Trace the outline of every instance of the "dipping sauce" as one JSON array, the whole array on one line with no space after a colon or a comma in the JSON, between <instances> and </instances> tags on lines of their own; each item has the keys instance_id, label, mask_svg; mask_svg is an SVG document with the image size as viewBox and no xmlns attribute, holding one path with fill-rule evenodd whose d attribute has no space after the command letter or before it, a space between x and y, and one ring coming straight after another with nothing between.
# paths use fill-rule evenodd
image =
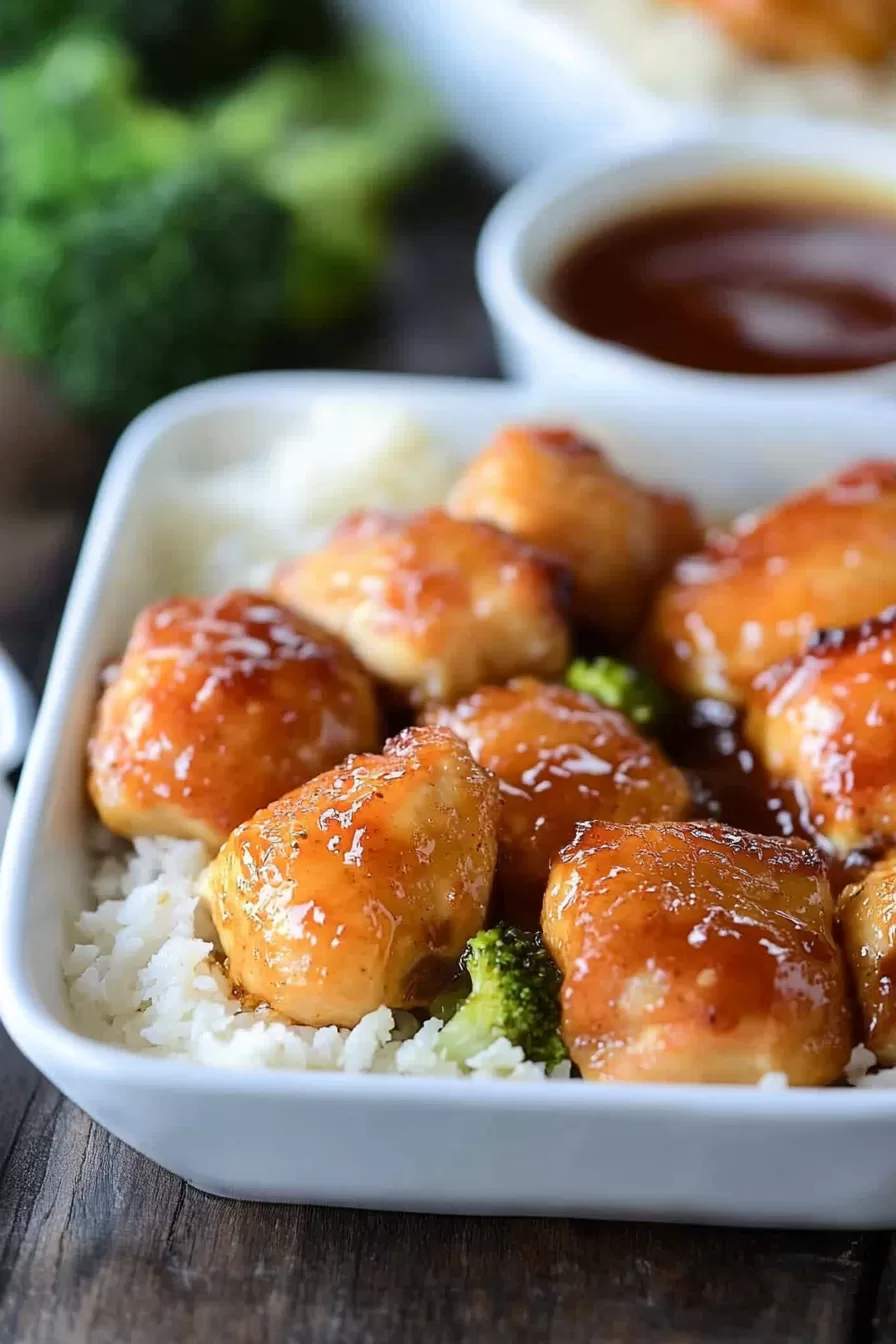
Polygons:
<instances>
[{"instance_id":1,"label":"dipping sauce","mask_svg":"<svg viewBox=\"0 0 896 1344\"><path fill-rule=\"evenodd\" d=\"M838 201L778 199L691 199L622 220L581 240L556 268L547 285L546 300L556 315L586 334L627 347L666 363L719 373L773 376L820 374L858 369L896 360L896 211Z\"/></svg>"}]
</instances>

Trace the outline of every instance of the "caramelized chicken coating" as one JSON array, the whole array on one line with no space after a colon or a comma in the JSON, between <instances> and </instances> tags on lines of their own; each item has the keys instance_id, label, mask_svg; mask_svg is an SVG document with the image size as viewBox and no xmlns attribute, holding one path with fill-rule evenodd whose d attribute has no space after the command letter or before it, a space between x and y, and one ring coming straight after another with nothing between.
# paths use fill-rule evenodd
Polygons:
<instances>
[{"instance_id":1,"label":"caramelized chicken coating","mask_svg":"<svg viewBox=\"0 0 896 1344\"><path fill-rule=\"evenodd\" d=\"M347 518L323 548L281 569L273 588L279 599L344 637L373 674L415 702L453 699L488 681L502 681L527 671L549 677L561 673L569 658L569 636L562 609L567 577L559 563L486 524L457 520L434 508L410 518L366 511Z\"/></svg>"},{"instance_id":2,"label":"caramelized chicken coating","mask_svg":"<svg viewBox=\"0 0 896 1344\"><path fill-rule=\"evenodd\" d=\"M674 820L686 815L690 799L686 780L655 745L641 737L625 715L597 704L590 696L523 677L502 688L484 687L452 708L433 710L429 720L449 728L467 743L475 760L498 777L503 802L499 832L498 886L504 918L526 928L537 929L550 866L559 850L574 838L578 823L598 819L626 822Z\"/></svg>"},{"instance_id":3,"label":"caramelized chicken coating","mask_svg":"<svg viewBox=\"0 0 896 1344\"><path fill-rule=\"evenodd\" d=\"M805 654L767 670L757 678L749 694L745 733L773 777L795 784L812 825L841 855L861 846L896 840L896 607L879 617L852 629L825 631L816 636Z\"/></svg>"},{"instance_id":4,"label":"caramelized chicken coating","mask_svg":"<svg viewBox=\"0 0 896 1344\"><path fill-rule=\"evenodd\" d=\"M822 1085L836 1080L850 1058L851 1040L845 969L832 933L832 903L822 857L804 841L760 837L708 822L624 826L595 821L562 852L552 870L542 915L545 940L563 974L562 1033L573 1060L589 1080L755 1084L767 1073L785 1073L792 1085Z\"/></svg>"},{"instance_id":5,"label":"caramelized chicken coating","mask_svg":"<svg viewBox=\"0 0 896 1344\"><path fill-rule=\"evenodd\" d=\"M162 834L199 840L216 849L235 826L274 798L332 766L350 751L374 748L378 739L378 713L371 681L347 647L267 597L247 591L206 599L173 598L148 607L139 615L116 674L100 699L89 749L88 789L101 820L112 831L127 836Z\"/></svg>"},{"instance_id":6,"label":"caramelized chicken coating","mask_svg":"<svg viewBox=\"0 0 896 1344\"><path fill-rule=\"evenodd\" d=\"M378 1006L406 1009L426 1005L453 975L466 941L481 929L486 916L496 858L499 799L497 783L473 761L466 747L448 731L413 727L385 745L384 754L358 756L283 797L237 829L204 874L203 887L234 984L300 1024L352 1026Z\"/></svg>"},{"instance_id":7,"label":"caramelized chicken coating","mask_svg":"<svg viewBox=\"0 0 896 1344\"><path fill-rule=\"evenodd\" d=\"M863 881L847 888L840 897L837 914L846 960L856 989L865 1029L865 1043L877 1056L880 1064L896 1066L896 853L892 853L872 868Z\"/></svg>"},{"instance_id":8,"label":"caramelized chicken coating","mask_svg":"<svg viewBox=\"0 0 896 1344\"><path fill-rule=\"evenodd\" d=\"M655 586L681 555L702 545L702 533L690 504L679 496L647 490L616 470L599 450L568 429L520 426L504 429L472 462L449 495L448 510L454 517L484 520L561 557L574 575L574 614L577 620L617 639L628 638L638 629Z\"/></svg>"},{"instance_id":9,"label":"caramelized chicken coating","mask_svg":"<svg viewBox=\"0 0 896 1344\"><path fill-rule=\"evenodd\" d=\"M746 689L759 672L802 651L811 635L818 629L858 624L896 602L896 462L870 461L849 468L814 489L792 497L761 514L743 516L729 530L715 533L706 552L679 562L673 580L659 593L645 640L645 654L660 677L685 694L742 703Z\"/></svg>"},{"instance_id":10,"label":"caramelized chicken coating","mask_svg":"<svg viewBox=\"0 0 896 1344\"><path fill-rule=\"evenodd\" d=\"M870 63L884 59L896 41L896 8L892 0L683 0L688 4L703 11L726 31L732 39L752 54L764 59L795 63L842 61Z\"/></svg>"}]
</instances>

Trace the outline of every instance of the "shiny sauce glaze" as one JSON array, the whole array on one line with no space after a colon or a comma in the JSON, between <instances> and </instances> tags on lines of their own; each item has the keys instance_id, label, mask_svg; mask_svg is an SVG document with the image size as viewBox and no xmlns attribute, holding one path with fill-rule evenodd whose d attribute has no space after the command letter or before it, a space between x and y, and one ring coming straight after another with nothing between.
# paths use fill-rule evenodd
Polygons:
<instances>
[{"instance_id":1,"label":"shiny sauce glaze","mask_svg":"<svg viewBox=\"0 0 896 1344\"><path fill-rule=\"evenodd\" d=\"M562 998L564 1033L572 1056L586 1078L609 1081L756 1082L766 1072L783 1069L794 1082L822 1084L835 1080L849 1056L850 1036L843 967L832 936L830 896L822 857L810 845L785 843L702 821L628 828L597 821L583 828L553 870L545 901L544 936L565 977Z\"/></svg>"},{"instance_id":2,"label":"shiny sauce glaze","mask_svg":"<svg viewBox=\"0 0 896 1344\"><path fill-rule=\"evenodd\" d=\"M822 833L802 790L786 782L772 779L743 736L741 715L728 703L705 699L681 705L664 735L664 746L689 780L696 814L759 835L804 839L814 845L825 859L833 893L864 876L881 851L873 846L855 850L844 857L835 854Z\"/></svg>"},{"instance_id":3,"label":"shiny sauce glaze","mask_svg":"<svg viewBox=\"0 0 896 1344\"><path fill-rule=\"evenodd\" d=\"M595 704L592 698L565 687L546 685L532 678L517 678L504 687L483 687L453 707L433 708L428 721L449 729L469 746L473 758L498 779L502 801L497 886L498 909L503 917L526 928L538 929L545 887L554 857L576 834L577 826L594 818L630 823L678 819L687 815L690 794L685 779L652 742L645 740L622 713Z\"/></svg>"},{"instance_id":4,"label":"shiny sauce glaze","mask_svg":"<svg viewBox=\"0 0 896 1344\"><path fill-rule=\"evenodd\" d=\"M831 842L841 853L869 843L883 844L896 833L896 786L892 764L896 750L896 606L855 627L817 631L801 656L769 669L754 681L744 732L772 771L798 781Z\"/></svg>"},{"instance_id":5,"label":"shiny sauce glaze","mask_svg":"<svg viewBox=\"0 0 896 1344\"><path fill-rule=\"evenodd\" d=\"M378 737L378 712L369 678L350 652L341 643L262 594L240 591L203 599L176 598L154 604L141 612L118 669L109 669L89 749L89 787L101 817L120 834L152 833L153 824L175 828L162 833L199 837L215 849L238 823L278 796L335 764L351 751L371 747Z\"/></svg>"},{"instance_id":6,"label":"shiny sauce glaze","mask_svg":"<svg viewBox=\"0 0 896 1344\"><path fill-rule=\"evenodd\" d=\"M426 1005L452 978L467 940L482 926L489 902L497 850L498 784L474 763L464 744L445 731L417 726L386 744L383 753L355 756L273 802L235 830L202 876L202 889L231 981L251 1003L263 1002L290 1019L310 1026L351 1026L381 1005L408 1010Z\"/></svg>"},{"instance_id":7,"label":"shiny sauce glaze","mask_svg":"<svg viewBox=\"0 0 896 1344\"><path fill-rule=\"evenodd\" d=\"M557 315L582 332L672 364L720 373L771 376L822 374L873 366L896 359L896 214L881 203L776 196L766 189L765 198L726 195L660 206L583 237L560 262L547 282L545 300Z\"/></svg>"}]
</instances>

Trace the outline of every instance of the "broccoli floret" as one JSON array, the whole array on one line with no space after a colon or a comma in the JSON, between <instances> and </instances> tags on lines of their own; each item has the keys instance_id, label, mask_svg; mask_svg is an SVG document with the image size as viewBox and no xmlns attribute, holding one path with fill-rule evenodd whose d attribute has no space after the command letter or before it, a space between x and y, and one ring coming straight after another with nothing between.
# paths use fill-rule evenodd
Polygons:
<instances>
[{"instance_id":1,"label":"broccoli floret","mask_svg":"<svg viewBox=\"0 0 896 1344\"><path fill-rule=\"evenodd\" d=\"M31 61L0 76L0 337L10 352L43 365L73 406L111 430L157 396L192 381L293 358L307 329L345 316L369 288L383 253L382 195L430 139L425 119L406 109L413 128L402 130L396 113L405 89L394 69L364 52L315 65L294 61L260 76L217 108L193 116L149 102L138 94L135 61L115 39L80 27L41 49Z\"/></svg>"},{"instance_id":2,"label":"broccoli floret","mask_svg":"<svg viewBox=\"0 0 896 1344\"><path fill-rule=\"evenodd\" d=\"M42 220L69 217L80 208L92 207L128 186L198 158L198 138L188 121L177 112L140 100L135 93L135 68L127 52L112 40L88 33L71 33L39 54L34 60L0 77L0 178L4 213L33 212Z\"/></svg>"},{"instance_id":3,"label":"broccoli floret","mask_svg":"<svg viewBox=\"0 0 896 1344\"><path fill-rule=\"evenodd\" d=\"M576 659L567 670L566 683L574 690L586 693L605 706L622 711L639 727L653 729L663 718L669 710L668 697L661 687L643 671L608 657L599 657L590 662L583 659Z\"/></svg>"},{"instance_id":4,"label":"broccoli floret","mask_svg":"<svg viewBox=\"0 0 896 1344\"><path fill-rule=\"evenodd\" d=\"M470 980L470 991L440 1033L439 1048L445 1057L461 1065L502 1037L521 1048L529 1061L544 1062L549 1070L568 1057L560 1035L559 972L537 934L528 934L503 923L470 939L462 962Z\"/></svg>"},{"instance_id":5,"label":"broccoli floret","mask_svg":"<svg viewBox=\"0 0 896 1344\"><path fill-rule=\"evenodd\" d=\"M292 59L270 64L211 110L206 121L211 152L232 161L299 218L313 264L303 266L290 292L290 311L300 325L319 325L341 318L367 293L385 252L385 197L418 166L441 139L441 131L429 101L409 74L402 60L376 42L368 42L331 62L311 64Z\"/></svg>"},{"instance_id":6,"label":"broccoli floret","mask_svg":"<svg viewBox=\"0 0 896 1344\"><path fill-rule=\"evenodd\" d=\"M0 338L15 352L43 363L68 401L102 423L116 425L173 388L207 377L248 368L263 358L263 346L280 311L295 241L295 224L288 212L214 163L153 179L94 209L76 213L53 228L22 215L0 221L4 265L0 273Z\"/></svg>"}]
</instances>

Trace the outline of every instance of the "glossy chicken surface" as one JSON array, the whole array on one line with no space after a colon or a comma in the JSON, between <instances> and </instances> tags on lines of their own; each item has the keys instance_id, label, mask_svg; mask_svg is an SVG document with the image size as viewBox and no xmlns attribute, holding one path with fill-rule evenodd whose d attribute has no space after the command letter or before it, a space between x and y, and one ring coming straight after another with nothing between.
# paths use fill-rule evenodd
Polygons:
<instances>
[{"instance_id":1,"label":"glossy chicken surface","mask_svg":"<svg viewBox=\"0 0 896 1344\"><path fill-rule=\"evenodd\" d=\"M377 512L361 512L346 519L323 547L282 568L273 586L278 599L344 637L370 672L416 703L457 698L487 681L501 681L526 672L548 677L561 674L569 658L569 639L564 610L568 578L560 565L489 525L458 520L435 508L409 518Z\"/></svg>"},{"instance_id":2,"label":"glossy chicken surface","mask_svg":"<svg viewBox=\"0 0 896 1344\"><path fill-rule=\"evenodd\" d=\"M716 533L704 553L679 562L673 579L659 592L644 639L644 653L657 675L687 696L719 698L740 705L753 678L773 664L801 653L815 630L858 624L896 602L896 463L872 460L846 470L816 488L787 499L763 513L742 517L728 530Z\"/></svg>"},{"instance_id":3,"label":"glossy chicken surface","mask_svg":"<svg viewBox=\"0 0 896 1344\"><path fill-rule=\"evenodd\" d=\"M170 599L146 608L138 617L117 671L100 699L88 755L88 787L99 816L108 829L123 836L160 835L199 839L216 850L235 826L281 794L335 764L350 751L372 748L378 741L379 721L372 683L347 647L267 597L252 592L234 592L210 599Z\"/></svg>"},{"instance_id":4,"label":"glossy chicken surface","mask_svg":"<svg viewBox=\"0 0 896 1344\"><path fill-rule=\"evenodd\" d=\"M842 855L862 845L877 846L896 839L896 608L852 629L822 632L803 656L773 667L757 678L749 694L745 733L772 776L797 785L813 827Z\"/></svg>"},{"instance_id":5,"label":"glossy chicken surface","mask_svg":"<svg viewBox=\"0 0 896 1344\"><path fill-rule=\"evenodd\" d=\"M453 975L464 944L485 922L496 859L499 800L497 783L473 761L466 747L448 732L430 728L410 728L386 745L383 754L358 756L278 800L235 831L203 876L203 890L235 985L300 1024L352 1026L377 1007L410 1008L426 1005Z\"/></svg>"},{"instance_id":6,"label":"glossy chicken surface","mask_svg":"<svg viewBox=\"0 0 896 1344\"><path fill-rule=\"evenodd\" d=\"M683 0L719 25L742 47L761 58L796 63L842 61L866 63L882 60L896 43L896 6L892 0Z\"/></svg>"},{"instance_id":7,"label":"glossy chicken surface","mask_svg":"<svg viewBox=\"0 0 896 1344\"><path fill-rule=\"evenodd\" d=\"M837 1079L849 1058L852 1041L844 964L832 933L832 901L821 856L803 841L762 838L711 822L675 823L634 827L595 822L561 853L552 870L543 913L544 939L563 973L562 1030L569 1052L585 1078L600 1081L687 1082L756 1084L766 1073L785 1073L792 1085L822 1085Z\"/></svg>"},{"instance_id":8,"label":"glossy chicken surface","mask_svg":"<svg viewBox=\"0 0 896 1344\"><path fill-rule=\"evenodd\" d=\"M619 640L636 632L655 587L680 556L702 545L702 533L692 508L684 498L647 489L616 470L599 450L570 430L531 426L515 426L503 429L471 463L449 496L448 509L455 517L483 520L561 557L574 576L574 618Z\"/></svg>"},{"instance_id":9,"label":"glossy chicken surface","mask_svg":"<svg viewBox=\"0 0 896 1344\"><path fill-rule=\"evenodd\" d=\"M578 823L598 819L625 822L673 820L686 815L690 801L686 780L655 745L642 737L624 715L596 703L590 696L523 677L504 687L484 687L452 708L434 710L430 720L450 729L467 743L475 760L497 776L503 798L499 836L498 887L502 917L530 929L538 928L550 865L560 849L574 838Z\"/></svg>"},{"instance_id":10,"label":"glossy chicken surface","mask_svg":"<svg viewBox=\"0 0 896 1344\"><path fill-rule=\"evenodd\" d=\"M846 889L841 896L838 905L838 919L842 941L861 1009L865 1030L864 1042L878 1057L880 1063L890 1066L896 1065L896 854L891 854L874 866L863 881Z\"/></svg>"}]
</instances>

